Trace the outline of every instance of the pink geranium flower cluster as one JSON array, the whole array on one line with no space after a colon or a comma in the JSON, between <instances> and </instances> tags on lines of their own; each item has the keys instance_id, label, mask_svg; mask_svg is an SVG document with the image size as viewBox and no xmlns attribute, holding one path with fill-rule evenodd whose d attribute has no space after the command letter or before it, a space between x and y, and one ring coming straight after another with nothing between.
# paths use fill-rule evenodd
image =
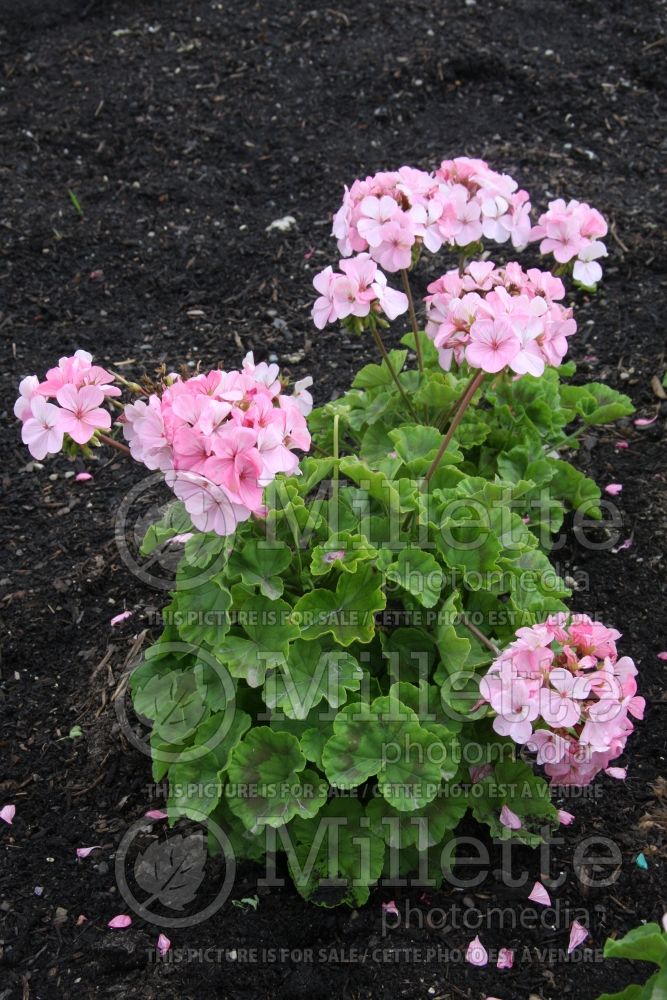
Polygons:
<instances>
[{"instance_id":1,"label":"pink geranium flower cluster","mask_svg":"<svg viewBox=\"0 0 667 1000\"><path fill-rule=\"evenodd\" d=\"M320 294L313 307L312 315L316 328L323 329L326 324L350 317L367 317L371 311L383 312L391 321L408 310L408 300L405 294L388 286L386 277L368 253L362 253L351 259L344 259L339 262L340 272L334 272L330 265L313 278L313 285Z\"/></svg>"},{"instance_id":2,"label":"pink geranium flower cluster","mask_svg":"<svg viewBox=\"0 0 667 1000\"><path fill-rule=\"evenodd\" d=\"M195 527L222 535L231 534L238 523L248 519L252 514L263 516L263 490L279 472L298 474L298 459L292 449L309 450L310 438L305 418L312 408L312 398L308 390L313 380L309 378L297 382L293 396L282 396L278 365L255 364L251 353L244 359L242 372L216 370L184 380L177 375L169 376L164 392L126 406L123 418L123 430L133 457L151 469L162 469L167 483L184 503Z\"/></svg>"},{"instance_id":3,"label":"pink geranium flower cluster","mask_svg":"<svg viewBox=\"0 0 667 1000\"><path fill-rule=\"evenodd\" d=\"M406 166L394 171L378 173L363 180L357 179L345 192L342 205L334 217L333 232L343 257L365 251L387 271L392 272L411 267L413 246L419 241L431 252L437 252L445 244L455 247L465 247L484 238L500 243L510 241L519 249L528 243L531 229L529 197L511 176L493 171L484 160L460 157L453 160L445 160L434 173Z\"/></svg>"},{"instance_id":4,"label":"pink geranium flower cluster","mask_svg":"<svg viewBox=\"0 0 667 1000\"><path fill-rule=\"evenodd\" d=\"M583 615L570 616L561 613L549 617L545 623L516 630L517 638L494 662L480 684L480 694L496 712L492 727L500 736L507 736L537 754L537 762L543 764L554 785L588 785L602 769L614 777L625 777L625 769L610 767L610 763L623 752L628 735L634 730L629 717L643 719L645 700L636 694L636 668L629 656L618 658L616 642L621 633Z\"/></svg>"},{"instance_id":5,"label":"pink geranium flower cluster","mask_svg":"<svg viewBox=\"0 0 667 1000\"><path fill-rule=\"evenodd\" d=\"M599 212L587 204L571 199L567 204L562 198L549 202L547 212L541 215L536 226L531 230L530 241L541 240L540 252L544 254L551 253L560 264L565 264L574 259L573 276L575 280L588 287L594 287L602 277L602 269L597 260L607 255L606 245L600 240L607 234L607 223Z\"/></svg>"},{"instance_id":6,"label":"pink geranium flower cluster","mask_svg":"<svg viewBox=\"0 0 667 1000\"><path fill-rule=\"evenodd\" d=\"M526 273L516 261L500 268L491 262L472 262L462 272L451 270L428 286L429 295L425 298L427 317L426 332L439 350L440 365L448 371L454 358L459 365L465 360L472 367L494 374L507 367L517 374L541 375L547 365L558 366L567 352L568 338L577 331L571 310L558 302L565 294L563 283L549 272L530 268Z\"/></svg>"},{"instance_id":7,"label":"pink geranium flower cluster","mask_svg":"<svg viewBox=\"0 0 667 1000\"><path fill-rule=\"evenodd\" d=\"M14 413L22 423L22 439L35 459L40 460L61 450L66 435L81 446L90 441L98 431L109 430L112 416L102 407L106 397L120 396L120 389L113 385L114 375L92 363L92 357L87 351L77 350L73 356L61 358L57 367L50 368L43 383L34 375L24 378L19 385L19 396L14 407Z\"/></svg>"}]
</instances>

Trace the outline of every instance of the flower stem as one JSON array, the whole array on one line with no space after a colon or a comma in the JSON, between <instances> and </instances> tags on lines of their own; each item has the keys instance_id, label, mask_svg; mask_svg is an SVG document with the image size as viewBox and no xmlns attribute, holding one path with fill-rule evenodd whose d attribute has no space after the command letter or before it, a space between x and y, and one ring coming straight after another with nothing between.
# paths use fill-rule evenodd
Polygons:
<instances>
[{"instance_id":1,"label":"flower stem","mask_svg":"<svg viewBox=\"0 0 667 1000\"><path fill-rule=\"evenodd\" d=\"M384 344L375 324L371 324L370 328L381 355L389 370L391 376L414 421L420 423L414 409L399 380L398 376Z\"/></svg>"},{"instance_id":2,"label":"flower stem","mask_svg":"<svg viewBox=\"0 0 667 1000\"><path fill-rule=\"evenodd\" d=\"M469 383L461 399L453 419L436 455L424 478L424 485L427 485L437 468L450 443L452 438L460 423L477 389L483 380L486 373L480 369L473 377Z\"/></svg>"},{"instance_id":3,"label":"flower stem","mask_svg":"<svg viewBox=\"0 0 667 1000\"><path fill-rule=\"evenodd\" d=\"M418 325L407 269L402 269L401 273L404 290L408 301L409 313L415 344L419 372L424 373L424 365Z\"/></svg>"},{"instance_id":4,"label":"flower stem","mask_svg":"<svg viewBox=\"0 0 667 1000\"><path fill-rule=\"evenodd\" d=\"M465 614L460 613L459 617L461 622L464 626L467 629L484 645L492 651L496 657L500 655L500 650L494 642L486 637L476 626L469 621Z\"/></svg>"},{"instance_id":5,"label":"flower stem","mask_svg":"<svg viewBox=\"0 0 667 1000\"><path fill-rule=\"evenodd\" d=\"M98 432L97 436L100 442L116 449L126 454L130 455L131 453L129 447L109 436Z\"/></svg>"}]
</instances>

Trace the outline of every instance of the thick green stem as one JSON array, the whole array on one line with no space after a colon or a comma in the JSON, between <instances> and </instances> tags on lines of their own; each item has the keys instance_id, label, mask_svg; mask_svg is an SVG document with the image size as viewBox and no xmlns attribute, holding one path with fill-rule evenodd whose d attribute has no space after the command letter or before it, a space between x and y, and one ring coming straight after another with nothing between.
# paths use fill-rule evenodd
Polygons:
<instances>
[{"instance_id":1,"label":"thick green stem","mask_svg":"<svg viewBox=\"0 0 667 1000\"><path fill-rule=\"evenodd\" d=\"M424 480L424 487L428 484L436 470L450 443L452 438L460 423L477 389L485 377L486 373L480 370L471 380L461 400L448 430L433 461L426 474Z\"/></svg>"},{"instance_id":2,"label":"thick green stem","mask_svg":"<svg viewBox=\"0 0 667 1000\"><path fill-rule=\"evenodd\" d=\"M404 389L399 380L398 376L389 356L383 341L374 323L372 323L370 328L381 355L389 370L391 376L400 394L414 421L419 423L419 420L413 407Z\"/></svg>"},{"instance_id":3,"label":"thick green stem","mask_svg":"<svg viewBox=\"0 0 667 1000\"><path fill-rule=\"evenodd\" d=\"M418 325L409 279L409 277L407 269L402 269L401 273L404 290L408 300L409 314L413 333L415 341L415 346L419 372L423 373L424 369L424 365Z\"/></svg>"}]
</instances>

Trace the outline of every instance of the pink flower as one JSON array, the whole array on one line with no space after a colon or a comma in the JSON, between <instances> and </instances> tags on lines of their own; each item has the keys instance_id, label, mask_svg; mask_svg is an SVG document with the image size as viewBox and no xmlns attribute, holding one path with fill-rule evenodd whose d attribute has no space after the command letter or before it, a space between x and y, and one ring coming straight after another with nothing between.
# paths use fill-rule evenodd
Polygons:
<instances>
[{"instance_id":1,"label":"pink flower","mask_svg":"<svg viewBox=\"0 0 667 1000\"><path fill-rule=\"evenodd\" d=\"M129 915L121 914L114 917L108 922L107 926L112 929L123 929L129 927L132 923L132 919Z\"/></svg>"},{"instance_id":2,"label":"pink flower","mask_svg":"<svg viewBox=\"0 0 667 1000\"><path fill-rule=\"evenodd\" d=\"M494 319L476 319L471 328L471 340L465 352L465 358L470 365L490 373L497 373L510 364L520 349L521 345L508 319L504 317Z\"/></svg>"},{"instance_id":3,"label":"pink flower","mask_svg":"<svg viewBox=\"0 0 667 1000\"><path fill-rule=\"evenodd\" d=\"M614 483L609 483L604 489L609 495L616 496L620 494L623 488L622 484Z\"/></svg>"},{"instance_id":4,"label":"pink flower","mask_svg":"<svg viewBox=\"0 0 667 1000\"><path fill-rule=\"evenodd\" d=\"M473 966L482 967L488 965L488 953L482 944L478 935L469 943L465 957L467 962Z\"/></svg>"},{"instance_id":5,"label":"pink flower","mask_svg":"<svg viewBox=\"0 0 667 1000\"><path fill-rule=\"evenodd\" d=\"M571 672L565 668L555 668L549 674L548 680L551 687L543 687L540 693L540 712L544 721L557 728L571 728L579 722L581 715L581 709L575 691L575 679Z\"/></svg>"},{"instance_id":6,"label":"pink flower","mask_svg":"<svg viewBox=\"0 0 667 1000\"><path fill-rule=\"evenodd\" d=\"M378 304L389 320L393 320L408 311L409 306L407 296L402 292L389 287L387 283L387 279L383 272L378 269L372 289L377 299Z\"/></svg>"},{"instance_id":7,"label":"pink flower","mask_svg":"<svg viewBox=\"0 0 667 1000\"><path fill-rule=\"evenodd\" d=\"M606 246L600 241L593 241L586 244L579 252L573 268L573 279L588 288L593 288L602 279L602 268L596 261L601 257L607 256Z\"/></svg>"},{"instance_id":8,"label":"pink flower","mask_svg":"<svg viewBox=\"0 0 667 1000\"><path fill-rule=\"evenodd\" d=\"M327 324L336 320L337 314L332 288L334 276L332 267L328 266L313 279L313 285L320 295L315 302L312 312L312 318L315 325L318 329L323 329Z\"/></svg>"},{"instance_id":9,"label":"pink flower","mask_svg":"<svg viewBox=\"0 0 667 1000\"><path fill-rule=\"evenodd\" d=\"M412 258L412 247L415 241L414 229L405 217L398 217L384 224L382 228L382 241L372 249L373 256L384 269L390 272L395 272L402 269L407 269L411 266Z\"/></svg>"},{"instance_id":10,"label":"pink flower","mask_svg":"<svg viewBox=\"0 0 667 1000\"><path fill-rule=\"evenodd\" d=\"M514 953L512 949L503 947L499 949L497 964L497 969L512 969L514 962Z\"/></svg>"},{"instance_id":11,"label":"pink flower","mask_svg":"<svg viewBox=\"0 0 667 1000\"><path fill-rule=\"evenodd\" d=\"M12 825L16 812L16 807L12 804L7 804L0 809L0 819L9 825Z\"/></svg>"},{"instance_id":12,"label":"pink flower","mask_svg":"<svg viewBox=\"0 0 667 1000\"><path fill-rule=\"evenodd\" d=\"M157 940L156 947L160 955L164 956L168 952L171 947L171 943L170 939L166 937L163 933L160 933Z\"/></svg>"},{"instance_id":13,"label":"pink flower","mask_svg":"<svg viewBox=\"0 0 667 1000\"><path fill-rule=\"evenodd\" d=\"M39 387L39 381L37 377L33 375L25 378L19 383L19 396L14 406L14 413L17 418L23 422L32 416L31 403Z\"/></svg>"},{"instance_id":14,"label":"pink flower","mask_svg":"<svg viewBox=\"0 0 667 1000\"><path fill-rule=\"evenodd\" d=\"M589 935L588 930L576 920L574 920L571 926L568 947L568 954L572 953L576 948L586 940Z\"/></svg>"},{"instance_id":15,"label":"pink flower","mask_svg":"<svg viewBox=\"0 0 667 1000\"><path fill-rule=\"evenodd\" d=\"M58 424L61 431L70 435L73 440L79 444L84 444L91 439L98 429L108 430L111 426L111 416L106 410L99 408L104 399L104 393L99 387L87 385L77 389L73 384L66 384L57 391L56 398L62 408L59 414Z\"/></svg>"},{"instance_id":16,"label":"pink flower","mask_svg":"<svg viewBox=\"0 0 667 1000\"><path fill-rule=\"evenodd\" d=\"M551 899L545 887L539 882L535 882L532 890L528 897L530 901L546 906L551 906Z\"/></svg>"},{"instance_id":17,"label":"pink flower","mask_svg":"<svg viewBox=\"0 0 667 1000\"><path fill-rule=\"evenodd\" d=\"M522 827L522 820L506 805L503 806L500 812L500 823L505 827L512 830L516 830Z\"/></svg>"},{"instance_id":18,"label":"pink flower","mask_svg":"<svg viewBox=\"0 0 667 1000\"><path fill-rule=\"evenodd\" d=\"M398 204L392 197L385 195L381 197L370 196L363 199L360 206L361 217L356 225L359 235L363 237L371 248L376 248L382 244L384 237L384 226L397 216L400 211Z\"/></svg>"},{"instance_id":19,"label":"pink flower","mask_svg":"<svg viewBox=\"0 0 667 1000\"><path fill-rule=\"evenodd\" d=\"M47 454L55 454L61 449L63 442L63 429L60 422L61 410L55 405L48 402L39 396L33 396L30 405L30 411L32 415L24 420L21 434L23 442L27 445L31 455L38 460L44 459Z\"/></svg>"},{"instance_id":20,"label":"pink flower","mask_svg":"<svg viewBox=\"0 0 667 1000\"><path fill-rule=\"evenodd\" d=\"M173 490L176 496L183 501L194 526L205 532L214 532L220 535L229 535L234 533L236 525L250 516L250 511L239 504L232 502L224 489L193 473L181 472L166 475L167 483Z\"/></svg>"}]
</instances>

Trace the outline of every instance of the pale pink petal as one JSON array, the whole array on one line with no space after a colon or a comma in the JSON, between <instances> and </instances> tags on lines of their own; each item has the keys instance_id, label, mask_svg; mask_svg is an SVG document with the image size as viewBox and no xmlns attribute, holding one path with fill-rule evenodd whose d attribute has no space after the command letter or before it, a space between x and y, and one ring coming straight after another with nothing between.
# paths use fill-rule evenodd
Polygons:
<instances>
[{"instance_id":1,"label":"pale pink petal","mask_svg":"<svg viewBox=\"0 0 667 1000\"><path fill-rule=\"evenodd\" d=\"M589 933L587 929L576 920L574 920L571 926L569 943L568 946L568 955L587 939Z\"/></svg>"},{"instance_id":2,"label":"pale pink petal","mask_svg":"<svg viewBox=\"0 0 667 1000\"><path fill-rule=\"evenodd\" d=\"M488 953L482 944L478 935L469 943L465 957L467 962L473 966L482 967L488 964Z\"/></svg>"},{"instance_id":3,"label":"pale pink petal","mask_svg":"<svg viewBox=\"0 0 667 1000\"><path fill-rule=\"evenodd\" d=\"M512 968L514 961L514 953L512 949L504 948L504 947L499 950L497 965L497 969L508 969Z\"/></svg>"},{"instance_id":4,"label":"pale pink petal","mask_svg":"<svg viewBox=\"0 0 667 1000\"><path fill-rule=\"evenodd\" d=\"M618 780L625 780L627 773L627 768L619 767L610 767L605 769L605 772L608 776Z\"/></svg>"},{"instance_id":5,"label":"pale pink petal","mask_svg":"<svg viewBox=\"0 0 667 1000\"><path fill-rule=\"evenodd\" d=\"M615 483L611 483L604 487L606 493L613 496L620 494L623 488L622 484Z\"/></svg>"},{"instance_id":6,"label":"pale pink petal","mask_svg":"<svg viewBox=\"0 0 667 1000\"><path fill-rule=\"evenodd\" d=\"M629 447L629 443L625 440L618 440L615 444L616 448L626 449L630 448Z\"/></svg>"},{"instance_id":7,"label":"pale pink petal","mask_svg":"<svg viewBox=\"0 0 667 1000\"><path fill-rule=\"evenodd\" d=\"M521 828L522 822L520 818L506 805L504 805L501 810L500 815L500 823L505 827L514 830Z\"/></svg>"},{"instance_id":8,"label":"pale pink petal","mask_svg":"<svg viewBox=\"0 0 667 1000\"><path fill-rule=\"evenodd\" d=\"M86 472L81 472L74 477L76 482L84 482L89 481L93 478L91 474Z\"/></svg>"},{"instance_id":9,"label":"pale pink petal","mask_svg":"<svg viewBox=\"0 0 667 1000\"><path fill-rule=\"evenodd\" d=\"M101 849L101 845L94 845L96 846L76 848L76 852L78 859L83 859L89 856L94 850Z\"/></svg>"},{"instance_id":10,"label":"pale pink petal","mask_svg":"<svg viewBox=\"0 0 667 1000\"><path fill-rule=\"evenodd\" d=\"M133 612L131 611L125 611L115 616L110 620L110 624L112 627L119 624L127 619L132 616Z\"/></svg>"},{"instance_id":11,"label":"pale pink petal","mask_svg":"<svg viewBox=\"0 0 667 1000\"><path fill-rule=\"evenodd\" d=\"M81 926L85 923L88 922L88 918L84 915L80 914L77 919L75 923L75 926Z\"/></svg>"},{"instance_id":12,"label":"pale pink petal","mask_svg":"<svg viewBox=\"0 0 667 1000\"><path fill-rule=\"evenodd\" d=\"M387 903L382 902L382 912L397 916L400 916L399 911L396 904L394 900Z\"/></svg>"},{"instance_id":13,"label":"pale pink petal","mask_svg":"<svg viewBox=\"0 0 667 1000\"><path fill-rule=\"evenodd\" d=\"M557 816L558 820L561 825L569 826L574 821L575 817L574 815L564 810L558 810L558 814Z\"/></svg>"},{"instance_id":14,"label":"pale pink petal","mask_svg":"<svg viewBox=\"0 0 667 1000\"><path fill-rule=\"evenodd\" d=\"M121 914L114 917L109 921L107 926L112 929L121 929L129 927L132 923L132 919L129 915Z\"/></svg>"},{"instance_id":15,"label":"pale pink petal","mask_svg":"<svg viewBox=\"0 0 667 1000\"><path fill-rule=\"evenodd\" d=\"M171 947L171 941L164 934L160 933L156 945L157 949L162 956L166 954Z\"/></svg>"},{"instance_id":16,"label":"pale pink petal","mask_svg":"<svg viewBox=\"0 0 667 1000\"><path fill-rule=\"evenodd\" d=\"M544 886L539 882L535 882L534 886L528 897L531 901L538 903L545 906L551 906L551 901L550 897Z\"/></svg>"},{"instance_id":17,"label":"pale pink petal","mask_svg":"<svg viewBox=\"0 0 667 1000\"><path fill-rule=\"evenodd\" d=\"M157 821L163 820L168 818L168 814L161 810L156 809L147 811L144 815L146 819L147 818L152 820Z\"/></svg>"},{"instance_id":18,"label":"pale pink petal","mask_svg":"<svg viewBox=\"0 0 667 1000\"><path fill-rule=\"evenodd\" d=\"M639 418L634 420L635 426L639 427L643 427L652 425L657 419L657 414L650 418Z\"/></svg>"},{"instance_id":19,"label":"pale pink petal","mask_svg":"<svg viewBox=\"0 0 667 1000\"><path fill-rule=\"evenodd\" d=\"M16 812L16 807L12 804L8 804L3 807L0 811L0 819L11 826Z\"/></svg>"},{"instance_id":20,"label":"pale pink petal","mask_svg":"<svg viewBox=\"0 0 667 1000\"><path fill-rule=\"evenodd\" d=\"M662 661L666 661L667 663L667 651L662 651L657 654L657 658L661 660Z\"/></svg>"}]
</instances>

